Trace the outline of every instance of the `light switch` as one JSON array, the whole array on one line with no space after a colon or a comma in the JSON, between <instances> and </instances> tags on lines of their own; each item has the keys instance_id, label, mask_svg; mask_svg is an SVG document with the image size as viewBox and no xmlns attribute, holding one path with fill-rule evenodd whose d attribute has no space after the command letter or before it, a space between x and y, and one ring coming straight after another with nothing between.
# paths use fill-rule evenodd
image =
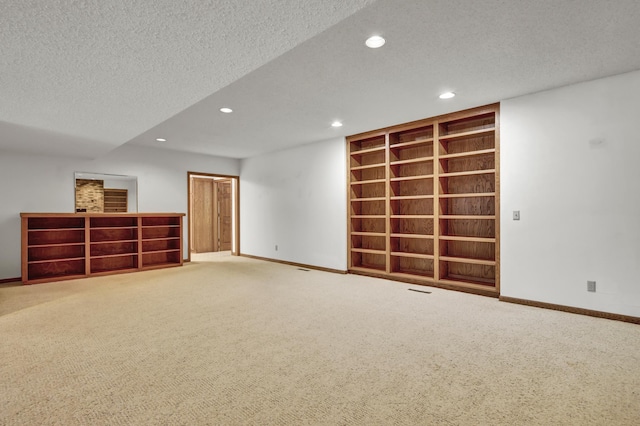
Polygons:
<instances>
[{"instance_id":1,"label":"light switch","mask_svg":"<svg viewBox=\"0 0 640 426\"><path fill-rule=\"evenodd\" d=\"M513 220L520 220L520 211L513 211Z\"/></svg>"}]
</instances>

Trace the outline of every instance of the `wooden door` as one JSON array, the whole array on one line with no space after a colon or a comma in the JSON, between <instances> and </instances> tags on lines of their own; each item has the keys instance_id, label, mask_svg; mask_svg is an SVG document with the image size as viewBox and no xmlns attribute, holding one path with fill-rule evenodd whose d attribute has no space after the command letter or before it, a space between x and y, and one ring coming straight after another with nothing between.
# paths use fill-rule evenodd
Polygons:
<instances>
[{"instance_id":1,"label":"wooden door","mask_svg":"<svg viewBox=\"0 0 640 426\"><path fill-rule=\"evenodd\" d=\"M192 223L191 227L192 235L192 251L198 253L217 251L216 224L217 209L215 207L215 187L213 179L193 178L192 185Z\"/></svg>"},{"instance_id":2,"label":"wooden door","mask_svg":"<svg viewBox=\"0 0 640 426\"><path fill-rule=\"evenodd\" d=\"M232 210L231 205L232 201L231 192L231 183L230 179L225 181L217 181L216 184L217 188L218 220L218 228L219 250L222 251L229 251L232 247Z\"/></svg>"}]
</instances>

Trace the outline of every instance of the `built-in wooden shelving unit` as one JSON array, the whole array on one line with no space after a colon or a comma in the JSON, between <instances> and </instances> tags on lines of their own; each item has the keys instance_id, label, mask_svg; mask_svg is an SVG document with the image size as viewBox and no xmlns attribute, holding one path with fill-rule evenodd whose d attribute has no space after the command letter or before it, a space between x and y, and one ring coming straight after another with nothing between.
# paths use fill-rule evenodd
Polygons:
<instances>
[{"instance_id":1,"label":"built-in wooden shelving unit","mask_svg":"<svg viewBox=\"0 0 640 426\"><path fill-rule=\"evenodd\" d=\"M417 283L428 284L492 294L499 294L499 105L496 104L347 137L349 202L349 271Z\"/></svg>"},{"instance_id":2,"label":"built-in wooden shelving unit","mask_svg":"<svg viewBox=\"0 0 640 426\"><path fill-rule=\"evenodd\" d=\"M182 221L184 214L177 213L113 214L97 214L21 213L22 227L22 282L28 284L62 280L182 265Z\"/></svg>"}]
</instances>

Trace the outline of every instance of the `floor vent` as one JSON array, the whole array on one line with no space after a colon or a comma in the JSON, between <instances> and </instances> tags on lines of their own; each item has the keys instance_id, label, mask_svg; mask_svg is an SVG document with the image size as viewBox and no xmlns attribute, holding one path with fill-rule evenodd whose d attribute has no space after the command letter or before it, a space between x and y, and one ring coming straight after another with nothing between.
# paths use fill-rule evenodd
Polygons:
<instances>
[{"instance_id":1,"label":"floor vent","mask_svg":"<svg viewBox=\"0 0 640 426\"><path fill-rule=\"evenodd\" d=\"M407 290L417 292L421 293L430 294L432 293L429 291L420 290L416 289L409 289Z\"/></svg>"}]
</instances>

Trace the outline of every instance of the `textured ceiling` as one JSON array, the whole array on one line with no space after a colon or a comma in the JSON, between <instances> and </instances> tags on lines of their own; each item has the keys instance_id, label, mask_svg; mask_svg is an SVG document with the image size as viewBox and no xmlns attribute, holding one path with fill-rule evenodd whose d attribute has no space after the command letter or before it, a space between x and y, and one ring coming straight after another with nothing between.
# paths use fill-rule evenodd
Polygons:
<instances>
[{"instance_id":1,"label":"textured ceiling","mask_svg":"<svg viewBox=\"0 0 640 426\"><path fill-rule=\"evenodd\" d=\"M640 69L640 2L636 0L530 0L463 0L293 1L146 1L114 2L49 0L0 3L0 135L0 148L95 154L125 143L241 158L306 143L350 134L479 105L563 85ZM375 50L364 48L364 39L375 32L388 38L385 47ZM459 95L449 101L438 100L438 93L451 89ZM53 135L46 143L33 142L42 133ZM334 119L344 120L344 128L329 127ZM218 112L223 105L234 108L232 115Z\"/></svg>"},{"instance_id":2,"label":"textured ceiling","mask_svg":"<svg viewBox=\"0 0 640 426\"><path fill-rule=\"evenodd\" d=\"M122 144L241 77L336 23L374 0L180 0L139 0L117 1L91 0L1 0L0 5L0 127L0 148L20 148L24 150L68 154L80 149L86 155L97 154ZM45 142L40 139L49 132L57 143Z\"/></svg>"}]
</instances>

